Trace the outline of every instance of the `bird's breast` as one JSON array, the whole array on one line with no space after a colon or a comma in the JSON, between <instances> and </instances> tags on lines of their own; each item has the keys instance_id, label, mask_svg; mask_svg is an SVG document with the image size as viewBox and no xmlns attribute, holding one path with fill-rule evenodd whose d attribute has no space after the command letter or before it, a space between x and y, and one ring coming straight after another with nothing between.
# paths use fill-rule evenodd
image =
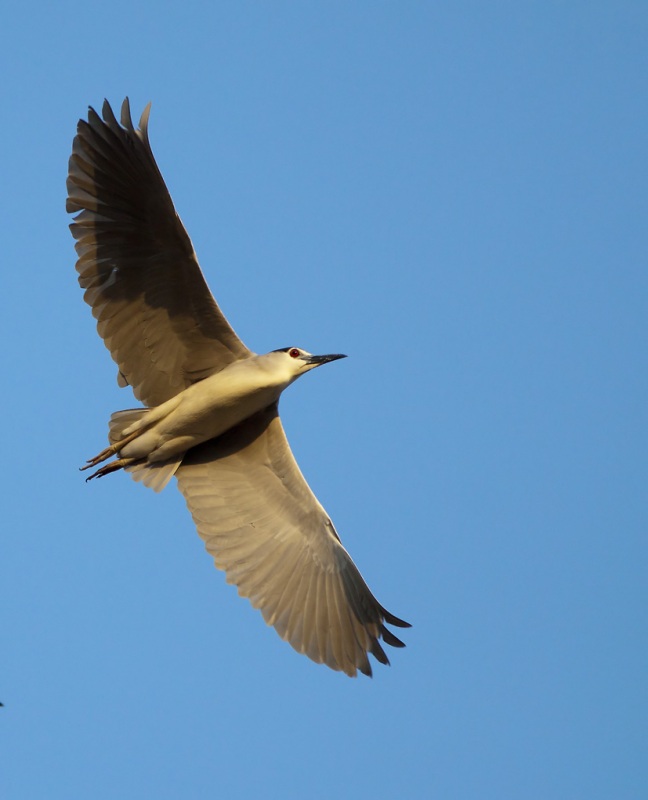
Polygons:
<instances>
[{"instance_id":1,"label":"bird's breast","mask_svg":"<svg viewBox=\"0 0 648 800\"><path fill-rule=\"evenodd\" d=\"M147 458L151 461L161 461L181 454L203 442L218 436L276 401L284 387L269 384L261 370L228 368L191 386L169 402L167 413L163 405L152 411L152 417L158 419L123 450L123 454Z\"/></svg>"}]
</instances>

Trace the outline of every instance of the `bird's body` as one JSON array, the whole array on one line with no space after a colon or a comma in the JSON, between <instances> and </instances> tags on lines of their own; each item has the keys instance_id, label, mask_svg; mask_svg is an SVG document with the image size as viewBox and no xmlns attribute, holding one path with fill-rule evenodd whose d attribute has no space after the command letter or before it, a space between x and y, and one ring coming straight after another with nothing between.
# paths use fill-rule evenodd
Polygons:
<instances>
[{"instance_id":1,"label":"bird's body","mask_svg":"<svg viewBox=\"0 0 648 800\"><path fill-rule=\"evenodd\" d=\"M314 660L353 676L357 669L370 676L369 651L382 663L389 663L378 639L394 646L404 646L384 625L409 626L378 604L339 539L332 522L307 485L293 457L278 416L279 395L302 374L343 355L316 356L293 346L257 356L234 333L207 288L189 239L179 219L151 151L147 136L148 106L135 130L127 100L123 104L120 126L106 101L102 119L90 108L88 122L80 121L70 161L67 210L78 214L70 227L77 243L79 281L96 318L98 330L119 367L119 384L130 385L145 407L114 413L110 421L109 446L85 465L92 468L116 456L90 477L102 476L123 468L152 489L162 490L174 474L202 537L216 564L291 645Z\"/></svg>"},{"instance_id":2,"label":"bird's body","mask_svg":"<svg viewBox=\"0 0 648 800\"><path fill-rule=\"evenodd\" d=\"M122 432L125 437L136 431L142 432L119 451L123 457L145 458L154 463L188 452L190 448L220 435L278 400L281 392L297 378L284 362L289 358L285 354L269 353L264 355L254 355L226 366L223 370L193 384L161 405L154 408Z\"/></svg>"}]
</instances>

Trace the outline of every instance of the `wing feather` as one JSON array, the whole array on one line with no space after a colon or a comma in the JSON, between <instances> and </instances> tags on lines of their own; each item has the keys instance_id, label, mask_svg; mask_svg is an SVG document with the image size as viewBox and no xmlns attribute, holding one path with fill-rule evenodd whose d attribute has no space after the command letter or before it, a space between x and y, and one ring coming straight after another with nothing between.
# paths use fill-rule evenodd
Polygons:
<instances>
[{"instance_id":1,"label":"wing feather","mask_svg":"<svg viewBox=\"0 0 648 800\"><path fill-rule=\"evenodd\" d=\"M175 475L199 531L218 568L224 569L228 580L263 613L264 619L300 653L354 677L358 670L371 676L370 653L381 663L389 663L378 639L400 647L400 641L385 628L384 622L404 628L409 624L388 613L376 600L340 541L330 519L309 488L292 455L275 404L215 440L203 444L189 452Z\"/></svg>"},{"instance_id":2,"label":"wing feather","mask_svg":"<svg viewBox=\"0 0 648 800\"><path fill-rule=\"evenodd\" d=\"M147 405L157 405L201 379L250 354L226 320L207 287L190 240L178 216L153 155L148 138L148 105L136 130L133 125L127 99L122 106L120 125L107 101L103 104L102 119L92 108L78 126L69 163L67 211L77 214L70 228L76 240L77 267L85 301L92 307L99 333L119 367L120 385L131 384L136 397Z\"/></svg>"}]
</instances>

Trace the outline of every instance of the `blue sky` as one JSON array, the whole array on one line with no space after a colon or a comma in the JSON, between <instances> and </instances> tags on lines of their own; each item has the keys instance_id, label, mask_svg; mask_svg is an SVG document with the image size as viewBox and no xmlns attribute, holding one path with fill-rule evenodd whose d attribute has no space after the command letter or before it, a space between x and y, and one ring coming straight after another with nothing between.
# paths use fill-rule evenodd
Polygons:
<instances>
[{"instance_id":1,"label":"blue sky","mask_svg":"<svg viewBox=\"0 0 648 800\"><path fill-rule=\"evenodd\" d=\"M26 3L4 10L0 28L3 293L4 427L0 701L0 792L6 800L142 798L492 798L620 800L646 797L647 335L648 8L641 2L369 3L77 3ZM216 571L173 484L159 497L120 474L86 486L76 467L104 446L109 414L134 404L97 334L76 282L73 245L64 208L67 162L77 120L107 96L116 107L127 94L137 115L150 99L152 146L215 297L245 343L258 352L289 345L351 356L299 381L282 398L282 417L296 457L373 590L386 607L414 624L388 669L376 665L375 678L351 680L297 656Z\"/></svg>"}]
</instances>

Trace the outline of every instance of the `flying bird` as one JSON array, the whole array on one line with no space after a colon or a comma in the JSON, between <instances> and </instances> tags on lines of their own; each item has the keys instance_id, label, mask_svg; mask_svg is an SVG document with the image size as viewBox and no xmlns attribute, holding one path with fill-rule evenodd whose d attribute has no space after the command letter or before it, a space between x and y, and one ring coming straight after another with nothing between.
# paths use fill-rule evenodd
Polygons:
<instances>
[{"instance_id":1,"label":"flying bird","mask_svg":"<svg viewBox=\"0 0 648 800\"><path fill-rule=\"evenodd\" d=\"M294 345L259 355L248 349L230 326L208 288L189 237L178 216L151 149L148 135L149 103L135 129L126 98L119 123L106 100L100 116L90 107L87 120L79 121L69 162L67 211L76 214L70 228L76 242L78 280L97 323L97 330L118 367L119 386L129 386L144 407L115 412L109 421L109 445L81 469L98 467L88 480L122 469L157 492L175 475L199 533L219 569L295 650L350 676L372 674L369 652L382 664L390 663L380 641L397 648L405 645L385 626L411 627L386 610L374 597L342 543L332 522L306 482L292 454L278 415L280 393L304 373L345 356L341 354L314 355Z\"/></svg>"}]
</instances>

